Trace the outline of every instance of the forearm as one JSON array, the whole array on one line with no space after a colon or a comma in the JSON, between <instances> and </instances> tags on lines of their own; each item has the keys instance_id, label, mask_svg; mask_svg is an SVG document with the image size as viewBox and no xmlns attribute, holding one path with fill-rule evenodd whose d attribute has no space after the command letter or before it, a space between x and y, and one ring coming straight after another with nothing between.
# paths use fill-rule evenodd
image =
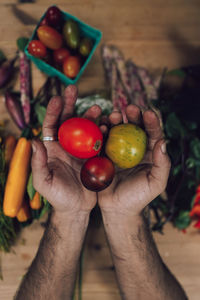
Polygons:
<instances>
[{"instance_id":1,"label":"forearm","mask_svg":"<svg viewBox=\"0 0 200 300\"><path fill-rule=\"evenodd\" d=\"M64 214L59 214L53 213L51 217L42 239L36 256L32 263L30 268L24 279L16 296L15 300L30 300L34 299L42 300L47 299L56 300L63 299L67 300L72 298L75 282L77 266L82 246L87 228L88 225L89 215L84 215L68 216Z\"/></svg>"},{"instance_id":2,"label":"forearm","mask_svg":"<svg viewBox=\"0 0 200 300\"><path fill-rule=\"evenodd\" d=\"M164 264L158 252L147 224L142 216L140 217L128 218L123 215L119 216L103 213L103 217L105 229L110 247L122 296L122 298L127 300L138 299L144 300L148 299L161 300L183 300L187 298L183 290L180 285Z\"/></svg>"}]
</instances>

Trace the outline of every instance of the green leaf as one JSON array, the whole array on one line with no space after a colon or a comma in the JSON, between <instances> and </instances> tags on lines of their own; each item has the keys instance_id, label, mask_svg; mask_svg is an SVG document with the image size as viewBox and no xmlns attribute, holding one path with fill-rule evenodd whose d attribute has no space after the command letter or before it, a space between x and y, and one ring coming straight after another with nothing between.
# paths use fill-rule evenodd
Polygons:
<instances>
[{"instance_id":1,"label":"green leaf","mask_svg":"<svg viewBox=\"0 0 200 300\"><path fill-rule=\"evenodd\" d=\"M175 139L184 136L184 129L180 121L174 112L169 114L166 120L165 127L166 133L168 137Z\"/></svg>"},{"instance_id":2,"label":"green leaf","mask_svg":"<svg viewBox=\"0 0 200 300\"><path fill-rule=\"evenodd\" d=\"M32 179L32 172L29 177L28 183L27 186L27 191L30 199L32 200L36 192L36 191L33 186Z\"/></svg>"},{"instance_id":3,"label":"green leaf","mask_svg":"<svg viewBox=\"0 0 200 300\"><path fill-rule=\"evenodd\" d=\"M187 75L186 74L183 70L179 69L174 69L176 70L172 70L168 72L167 71L167 75L171 75L181 77L179 78L183 78Z\"/></svg>"},{"instance_id":4,"label":"green leaf","mask_svg":"<svg viewBox=\"0 0 200 300\"><path fill-rule=\"evenodd\" d=\"M175 166L172 171L173 176L176 176L179 172L180 174L180 172L182 169L182 165L180 165L182 164Z\"/></svg>"},{"instance_id":5,"label":"green leaf","mask_svg":"<svg viewBox=\"0 0 200 300\"><path fill-rule=\"evenodd\" d=\"M41 125L42 125L46 114L46 109L43 105L42 107L38 102L35 106L35 112L37 116L38 120L40 124Z\"/></svg>"},{"instance_id":6,"label":"green leaf","mask_svg":"<svg viewBox=\"0 0 200 300\"><path fill-rule=\"evenodd\" d=\"M190 225L191 221L189 214L189 211L180 211L178 217L176 218L174 223L176 227L180 229L184 229L188 227Z\"/></svg>"},{"instance_id":7,"label":"green leaf","mask_svg":"<svg viewBox=\"0 0 200 300\"><path fill-rule=\"evenodd\" d=\"M25 48L28 43L29 39L25 37L21 37L17 39L17 46L19 50L24 52Z\"/></svg>"},{"instance_id":8,"label":"green leaf","mask_svg":"<svg viewBox=\"0 0 200 300\"><path fill-rule=\"evenodd\" d=\"M190 143L190 147L191 151L195 158L200 159L200 140L198 138L194 138Z\"/></svg>"},{"instance_id":9,"label":"green leaf","mask_svg":"<svg viewBox=\"0 0 200 300\"><path fill-rule=\"evenodd\" d=\"M40 213L39 218L42 218L45 214L51 210L51 206L49 202L44 198L42 196L43 200L43 204L44 202L43 208L42 208Z\"/></svg>"},{"instance_id":10,"label":"green leaf","mask_svg":"<svg viewBox=\"0 0 200 300\"><path fill-rule=\"evenodd\" d=\"M6 58L6 57L3 51L1 49L0 52L0 64L7 59Z\"/></svg>"}]
</instances>

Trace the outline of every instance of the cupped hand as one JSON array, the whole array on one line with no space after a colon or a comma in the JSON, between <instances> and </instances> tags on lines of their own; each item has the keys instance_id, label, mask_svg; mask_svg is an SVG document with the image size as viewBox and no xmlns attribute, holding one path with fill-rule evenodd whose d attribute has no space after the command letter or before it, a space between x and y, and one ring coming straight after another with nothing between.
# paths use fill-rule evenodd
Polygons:
<instances>
[{"instance_id":1,"label":"cupped hand","mask_svg":"<svg viewBox=\"0 0 200 300\"><path fill-rule=\"evenodd\" d=\"M56 211L69 213L90 212L96 203L96 193L89 191L82 186L80 179L80 170L84 161L72 157L61 147L58 141L47 141L43 142L34 140L33 143L32 170L33 174L33 185L38 192L49 201ZM77 91L76 87L71 85L66 88L63 97L56 96L51 99L47 107L46 115L44 120L42 132L44 137L45 136L57 137L58 126L67 119L73 116L74 108L77 97ZM83 117L94 120L100 116L102 110L96 105L88 110Z\"/></svg>"},{"instance_id":2,"label":"cupped hand","mask_svg":"<svg viewBox=\"0 0 200 300\"><path fill-rule=\"evenodd\" d=\"M102 212L108 212L116 214L131 215L139 215L148 204L155 198L164 191L168 179L170 168L170 161L166 151L166 144L163 138L163 133L161 128L159 119L153 110L147 110L142 114L139 108L133 104L126 107L126 113L129 123L133 123L139 125L143 123L148 137L148 144L146 153L141 163L137 166L133 168L124 170L117 170L113 183L105 190L98 194L98 202ZM109 116L110 124L112 125L116 125L122 122L122 115L118 112L114 112Z\"/></svg>"}]
</instances>

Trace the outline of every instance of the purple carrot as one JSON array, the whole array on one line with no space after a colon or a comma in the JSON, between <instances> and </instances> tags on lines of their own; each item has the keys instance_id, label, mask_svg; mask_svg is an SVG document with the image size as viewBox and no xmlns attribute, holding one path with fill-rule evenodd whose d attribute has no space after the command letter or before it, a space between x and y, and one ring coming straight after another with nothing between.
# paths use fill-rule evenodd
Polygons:
<instances>
[{"instance_id":1,"label":"purple carrot","mask_svg":"<svg viewBox=\"0 0 200 300\"><path fill-rule=\"evenodd\" d=\"M121 111L124 123L127 123L127 119L125 111L125 109L127 105L128 104L127 99L122 86L119 80L119 79L116 66L114 62L112 65L112 76L111 91L113 107L113 111Z\"/></svg>"},{"instance_id":2,"label":"purple carrot","mask_svg":"<svg viewBox=\"0 0 200 300\"><path fill-rule=\"evenodd\" d=\"M12 78L14 69L14 64L17 58L18 57L16 57L11 60L6 61L1 65L0 70L0 88L3 88L9 81Z\"/></svg>"},{"instance_id":3,"label":"purple carrot","mask_svg":"<svg viewBox=\"0 0 200 300\"><path fill-rule=\"evenodd\" d=\"M131 103L136 105L140 107L141 108L148 108L148 105L146 97L146 93L144 92L144 88L137 74L137 67L133 62L129 60L126 64L127 72L129 77L131 89L132 97L131 96L132 100Z\"/></svg>"},{"instance_id":4,"label":"purple carrot","mask_svg":"<svg viewBox=\"0 0 200 300\"><path fill-rule=\"evenodd\" d=\"M152 79L149 73L146 69L141 67L137 67L137 73L141 80L143 85L146 92L148 101L151 101L153 99L157 99L158 95L157 93L157 89L155 87Z\"/></svg>"},{"instance_id":5,"label":"purple carrot","mask_svg":"<svg viewBox=\"0 0 200 300\"><path fill-rule=\"evenodd\" d=\"M16 95L12 93L7 91L5 94L5 104L8 111L13 120L18 127L20 129L24 129L26 126L24 119L24 117L21 105L19 101L17 100Z\"/></svg>"},{"instance_id":6,"label":"purple carrot","mask_svg":"<svg viewBox=\"0 0 200 300\"><path fill-rule=\"evenodd\" d=\"M20 99L22 106L23 111L26 124L29 124L30 120L30 67L29 60L26 56L24 52L20 51L19 53L20 63L20 87L21 95Z\"/></svg>"},{"instance_id":7,"label":"purple carrot","mask_svg":"<svg viewBox=\"0 0 200 300\"><path fill-rule=\"evenodd\" d=\"M107 82L108 85L111 86L112 78L112 63L113 59L112 56L112 52L110 48L110 46L104 45L103 44L101 52L103 65L104 69L104 71Z\"/></svg>"}]
</instances>

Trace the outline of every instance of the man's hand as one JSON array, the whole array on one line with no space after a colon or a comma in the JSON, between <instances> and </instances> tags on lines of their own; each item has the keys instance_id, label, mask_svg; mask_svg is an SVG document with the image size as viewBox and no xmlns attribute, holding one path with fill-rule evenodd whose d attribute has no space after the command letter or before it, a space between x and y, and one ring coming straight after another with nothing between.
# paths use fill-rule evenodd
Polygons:
<instances>
[{"instance_id":1,"label":"man's hand","mask_svg":"<svg viewBox=\"0 0 200 300\"><path fill-rule=\"evenodd\" d=\"M110 213L130 216L131 215L139 215L145 206L150 202L164 190L166 186L170 169L170 161L166 151L166 147L159 119L153 111L149 110L144 112L141 119L141 113L138 107L130 104L126 109L126 114L129 122L134 123L139 125L143 123L148 136L148 146L146 154L142 162L135 168L124 170L118 170L111 186L104 191L102 191L99 195L98 201L103 213ZM116 125L121 122L121 114L114 112L109 117L111 125Z\"/></svg>"},{"instance_id":2,"label":"man's hand","mask_svg":"<svg viewBox=\"0 0 200 300\"><path fill-rule=\"evenodd\" d=\"M149 110L144 112L142 119L139 108L133 105L129 105L126 109L126 114L129 122L140 125L142 121L148 136L148 146L146 154L142 162L137 167L130 169L118 171L112 184L106 190L99 193L98 200L102 213L103 221L113 260L115 267L121 293L122 299L128 300L137 299L145 300L149 299L160 300L185 300L186 296L182 288L164 264L157 250L150 231L142 213L145 206L149 203L165 189L167 183L170 167L170 161L166 152L166 146L158 118L154 112ZM110 121L112 125L116 125L122 121L121 113L115 112L110 115Z\"/></svg>"},{"instance_id":3,"label":"man's hand","mask_svg":"<svg viewBox=\"0 0 200 300\"><path fill-rule=\"evenodd\" d=\"M84 162L70 156L60 145L58 141L47 141L43 143L38 141L33 141L33 148L32 167L33 175L33 182L35 189L49 201L57 212L65 212L69 214L75 214L81 212L90 212L96 203L96 194L85 189L81 184L79 175L81 166ZM48 105L43 127L43 136L57 136L58 126L64 121L72 116L74 111L74 107L77 97L77 90L75 86L68 86L65 91L63 99L58 96L52 98ZM101 110L97 105L92 107L86 112L84 117L94 120L101 114Z\"/></svg>"},{"instance_id":4,"label":"man's hand","mask_svg":"<svg viewBox=\"0 0 200 300\"><path fill-rule=\"evenodd\" d=\"M96 194L87 190L82 186L79 176L81 166L83 162L72 157L65 152L57 141L47 141L44 143L37 141L33 141L33 156L32 161L33 183L36 190L48 200L53 205L53 210L42 240L37 254L31 265L29 270L24 278L22 283L16 296L16 300L29 300L36 299L40 300L49 299L53 300L66 299L72 299L76 275L77 266L86 231L88 226L90 212L96 203ZM61 97L55 97L50 100L47 110L43 126L43 136L48 136L52 137L57 136L57 132L59 124L68 118L72 117L77 96L77 89L73 86L68 86L65 92L63 101ZM101 113L101 109L97 106L92 106L86 113L84 117L95 120Z\"/></svg>"}]
</instances>

